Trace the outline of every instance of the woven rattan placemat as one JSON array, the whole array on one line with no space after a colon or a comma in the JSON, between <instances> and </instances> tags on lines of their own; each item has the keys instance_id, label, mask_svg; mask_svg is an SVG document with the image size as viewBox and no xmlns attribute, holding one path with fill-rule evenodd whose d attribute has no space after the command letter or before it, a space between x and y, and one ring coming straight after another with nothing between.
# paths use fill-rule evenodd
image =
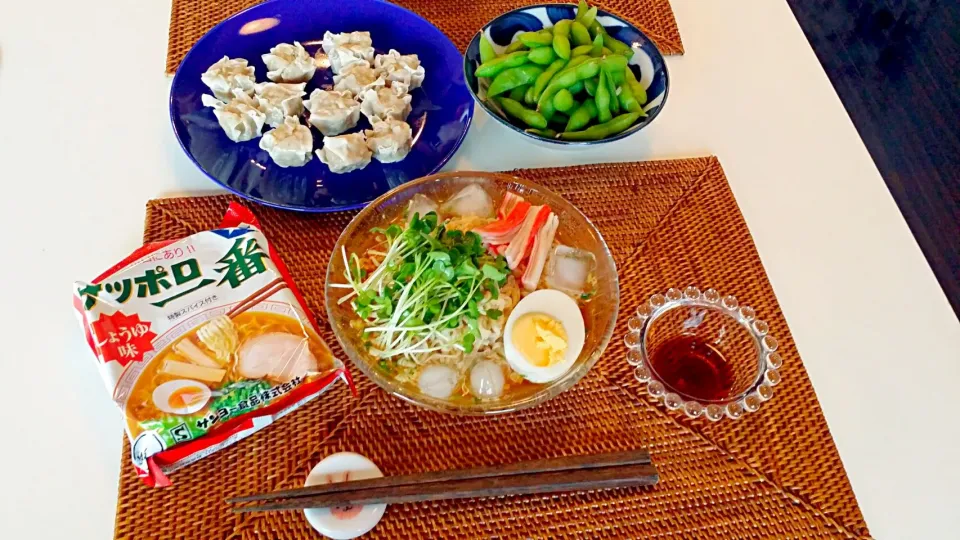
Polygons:
<instances>
[{"instance_id":1,"label":"woven rattan placemat","mask_svg":"<svg viewBox=\"0 0 960 540\"><path fill-rule=\"evenodd\" d=\"M472 0L468 2L453 0L394 0L393 3L414 11L434 24L449 37L459 49L464 50L479 28L500 14L524 5L543 3L571 3L570 0ZM172 74L191 47L208 31L215 25L236 13L261 2L263 0L173 0L169 30L166 72ZM653 40L664 54L680 54L684 52L676 22L668 0L602 0L591 4L621 16L637 25Z\"/></svg>"},{"instance_id":2,"label":"woven rattan placemat","mask_svg":"<svg viewBox=\"0 0 960 540\"><path fill-rule=\"evenodd\" d=\"M539 407L496 417L460 417L421 410L383 392L351 366L361 397L353 398L343 384L248 439L173 474L173 488L153 489L142 486L130 467L125 443L116 522L117 538L316 538L300 512L233 515L223 501L226 496L301 486L310 468L326 454L348 450L367 455L389 475L512 462L524 459L648 447L660 472L661 483L650 489L393 505L371 536L383 538L454 538L655 537L717 539L740 538L857 538L869 534L814 393L745 224L716 157L678 160L523 170L514 173L553 188L579 207L600 228L616 259L621 281L621 314L627 314L654 292L694 284L733 294L754 306L781 341L783 379L769 404L737 421L692 420L654 404L639 388L625 359L623 315L611 344L594 369L572 389ZM276 245L311 308L320 317L325 339L343 356L324 319L323 294L325 270L334 242L353 214L304 215L253 206L269 238ZM216 226L231 196L151 200L147 206L145 241L171 239Z\"/></svg>"}]
</instances>

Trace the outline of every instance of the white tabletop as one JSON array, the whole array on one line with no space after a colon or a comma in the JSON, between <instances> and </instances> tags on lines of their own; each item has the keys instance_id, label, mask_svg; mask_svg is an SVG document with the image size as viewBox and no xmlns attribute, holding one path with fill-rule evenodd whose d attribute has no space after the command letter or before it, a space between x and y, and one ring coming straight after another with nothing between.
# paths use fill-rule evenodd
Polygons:
<instances>
[{"instance_id":1,"label":"white tabletop","mask_svg":"<svg viewBox=\"0 0 960 540\"><path fill-rule=\"evenodd\" d=\"M687 55L667 58L673 84L663 115L641 134L600 148L566 153L533 147L478 110L469 137L448 168L497 169L713 155L719 156L797 342L870 529L878 538L943 538L960 530L960 460L955 459L960 427L951 409L960 380L960 326L853 126L784 0L672 0ZM6 2L0 10L0 119L5 123L0 140L0 227L5 243L0 257L2 401L0 409L0 538L105 538L112 534L120 460L121 420L100 379L70 306L70 285L74 279L90 279L140 245L145 202L150 198L219 191L183 156L170 127L166 106L170 82L163 74L170 1Z\"/></svg>"}]
</instances>

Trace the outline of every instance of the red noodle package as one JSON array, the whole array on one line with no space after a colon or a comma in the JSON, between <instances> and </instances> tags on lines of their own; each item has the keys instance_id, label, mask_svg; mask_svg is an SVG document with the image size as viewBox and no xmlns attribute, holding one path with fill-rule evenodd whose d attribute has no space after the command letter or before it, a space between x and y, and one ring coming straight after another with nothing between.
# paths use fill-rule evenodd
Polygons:
<instances>
[{"instance_id":1,"label":"red noodle package","mask_svg":"<svg viewBox=\"0 0 960 540\"><path fill-rule=\"evenodd\" d=\"M166 473L193 462L250 435L323 392L339 377L351 384L343 366L319 336L314 322L284 265L259 228L256 218L244 207L233 202L218 229L198 233L177 241L146 245L91 282L74 284L74 304L108 390L124 414L136 472L150 486L170 485Z\"/></svg>"}]
</instances>

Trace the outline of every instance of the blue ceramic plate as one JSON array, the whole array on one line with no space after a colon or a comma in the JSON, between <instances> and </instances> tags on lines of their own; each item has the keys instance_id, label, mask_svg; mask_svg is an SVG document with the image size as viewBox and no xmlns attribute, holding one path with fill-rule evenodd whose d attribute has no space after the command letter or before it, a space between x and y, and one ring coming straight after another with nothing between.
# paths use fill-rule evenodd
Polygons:
<instances>
[{"instance_id":1,"label":"blue ceramic plate","mask_svg":"<svg viewBox=\"0 0 960 540\"><path fill-rule=\"evenodd\" d=\"M538 136L523 131L528 127L504 114L496 104L483 99L484 93L474 72L480 63L479 45L480 35L485 35L499 55L521 32L536 31L553 26L558 20L575 18L577 6L570 4L544 4L519 8L501 15L483 27L470 43L464 57L464 71L471 93L480 105L500 123L529 138L561 145L585 145L600 144L624 138L641 130L657 117L665 104L669 88L669 75L662 54L653 43L642 31L623 19L606 11L598 10L597 20L611 36L632 46L634 53L628 64L639 82L646 88L648 100L643 107L648 115L629 129L613 137L597 141L566 141Z\"/></svg>"},{"instance_id":2,"label":"blue ceramic plate","mask_svg":"<svg viewBox=\"0 0 960 540\"><path fill-rule=\"evenodd\" d=\"M187 53L172 82L170 110L173 127L183 149L206 175L239 196L272 206L300 211L321 212L358 208L400 184L438 171L452 156L463 141L472 118L473 102L464 82L461 55L451 41L433 25L408 10L377 0L273 0L239 13L214 27ZM279 168L258 145L259 138L238 144L226 138L211 110L201 105L201 95L210 92L200 79L202 72L224 56L247 59L254 68L258 83L268 80L261 56L278 43L298 41L312 54L319 50L324 32L369 31L378 54L394 48L404 54L418 54L427 76L421 88L411 91L413 109L407 121L413 126L414 144L411 153L401 162L389 164L372 161L366 168L346 174L334 174L315 156L305 167ZM320 68L306 89L308 94L315 88L332 85L332 71ZM315 148L321 147L322 135L314 129ZM369 124L362 118L356 129L369 129Z\"/></svg>"}]
</instances>

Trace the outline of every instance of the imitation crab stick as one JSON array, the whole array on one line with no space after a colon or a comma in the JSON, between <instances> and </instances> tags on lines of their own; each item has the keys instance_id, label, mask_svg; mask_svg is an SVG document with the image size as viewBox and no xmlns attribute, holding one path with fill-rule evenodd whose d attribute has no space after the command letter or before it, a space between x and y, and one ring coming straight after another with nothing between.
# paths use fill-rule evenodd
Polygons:
<instances>
[{"instance_id":1,"label":"imitation crab stick","mask_svg":"<svg viewBox=\"0 0 960 540\"><path fill-rule=\"evenodd\" d=\"M535 290L538 284L559 224L559 219L555 214L551 213L537 234L534 240L529 261L521 280L523 286L527 291L531 291Z\"/></svg>"},{"instance_id":2,"label":"imitation crab stick","mask_svg":"<svg viewBox=\"0 0 960 540\"><path fill-rule=\"evenodd\" d=\"M509 268L512 270L516 269L529 252L536 234L545 222L552 211L548 205L534 206L528 210L522 226L510 242L509 246L505 254Z\"/></svg>"},{"instance_id":3,"label":"imitation crab stick","mask_svg":"<svg viewBox=\"0 0 960 540\"><path fill-rule=\"evenodd\" d=\"M516 205L517 203L526 201L522 197L514 193L508 191L505 196L497 212L497 217L502 220L510 214Z\"/></svg>"},{"instance_id":4,"label":"imitation crab stick","mask_svg":"<svg viewBox=\"0 0 960 540\"><path fill-rule=\"evenodd\" d=\"M510 242L522 225L530 207L531 204L521 199L510 206L510 209L506 217L494 222L478 228L474 230L481 238L485 243L492 245L506 244Z\"/></svg>"}]
</instances>

